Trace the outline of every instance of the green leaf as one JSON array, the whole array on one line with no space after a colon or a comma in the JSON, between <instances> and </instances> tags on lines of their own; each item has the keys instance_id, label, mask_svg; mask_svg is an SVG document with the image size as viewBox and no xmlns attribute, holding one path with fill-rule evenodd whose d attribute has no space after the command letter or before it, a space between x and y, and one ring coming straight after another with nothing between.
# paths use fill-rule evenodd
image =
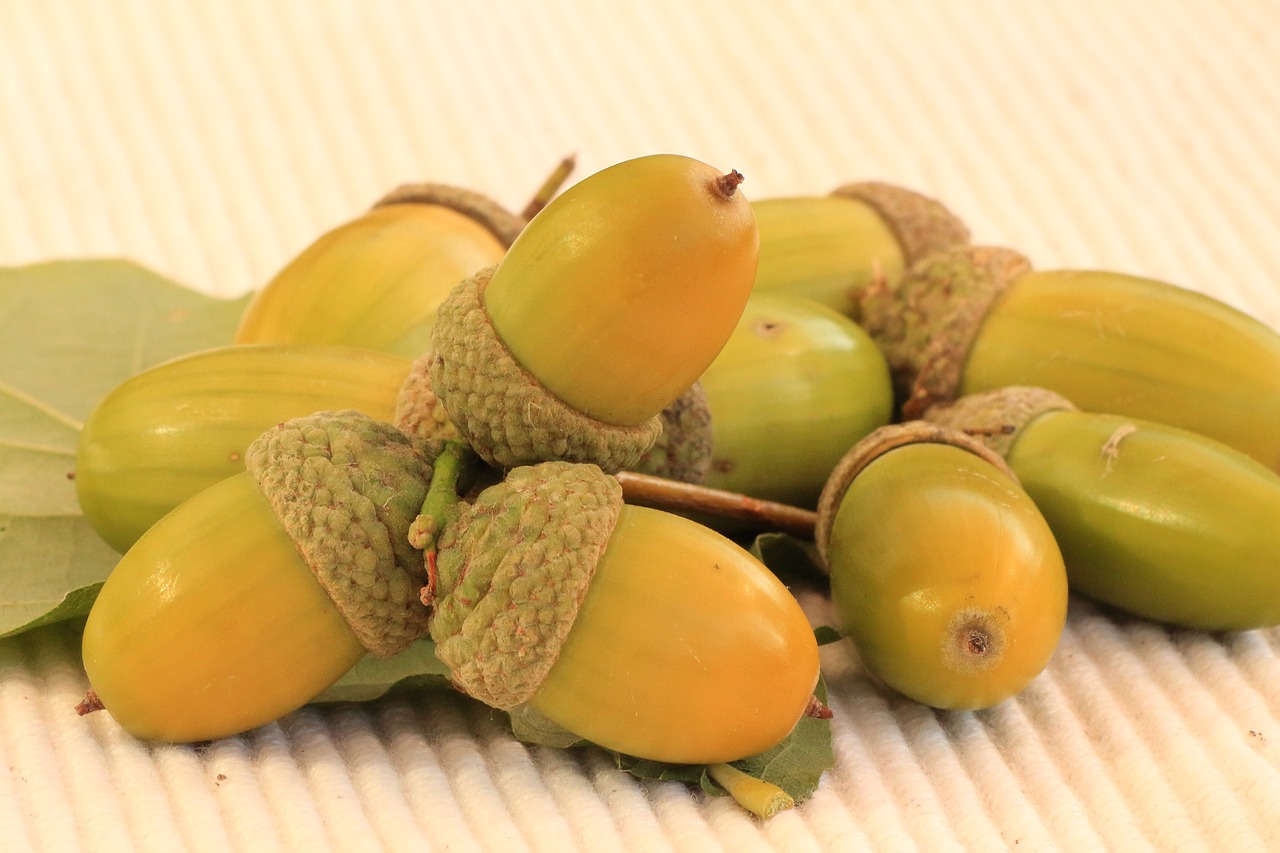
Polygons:
<instances>
[{"instance_id":1,"label":"green leaf","mask_svg":"<svg viewBox=\"0 0 1280 853\"><path fill-rule=\"evenodd\" d=\"M131 375L187 352L230 343L247 299L227 300L201 295L129 262L108 260L54 262L0 270L0 526L0 637L85 613L118 555L98 540L78 509L73 476L77 441L82 423L108 392Z\"/></svg>"},{"instance_id":2,"label":"green leaf","mask_svg":"<svg viewBox=\"0 0 1280 853\"><path fill-rule=\"evenodd\" d=\"M517 707L508 713L513 735L522 742L561 749L589 745L582 738L557 724L526 704Z\"/></svg>"},{"instance_id":3,"label":"green leaf","mask_svg":"<svg viewBox=\"0 0 1280 853\"><path fill-rule=\"evenodd\" d=\"M449 669L435 657L435 646L428 638L417 641L401 652L388 658L377 658L367 654L354 668L313 701L318 703L335 702L362 702L377 699L393 690L450 687Z\"/></svg>"},{"instance_id":4,"label":"green leaf","mask_svg":"<svg viewBox=\"0 0 1280 853\"><path fill-rule=\"evenodd\" d=\"M802 718L790 735L775 747L762 753L731 763L747 774L771 783L783 789L798 803L808 799L817 788L822 775L835 764L829 720L806 716ZM711 781L703 765L671 765L615 754L619 768L640 778L677 781L698 785L712 795L723 795L725 791ZM820 678L814 694L822 701L826 701L825 682Z\"/></svg>"},{"instance_id":5,"label":"green leaf","mask_svg":"<svg viewBox=\"0 0 1280 853\"><path fill-rule=\"evenodd\" d=\"M804 716L786 740L764 753L732 763L736 767L748 774L772 783L783 789L798 803L807 799L816 791L822 775L835 764L829 719ZM820 675L815 691L816 697L825 704L827 695L824 681Z\"/></svg>"},{"instance_id":6,"label":"green leaf","mask_svg":"<svg viewBox=\"0 0 1280 853\"><path fill-rule=\"evenodd\" d=\"M816 790L824 773L834 765L830 720L804 716L786 739L770 750L732 763L737 768L750 775L778 786L799 803L809 798ZM620 769L638 778L659 781L674 781L698 786L711 795L719 796L727 793L711 780L704 765L672 764L638 758L610 751ZM820 675L814 694L825 704L826 698L825 683ZM517 737L524 741L518 726L513 726ZM541 742L531 737L530 742Z\"/></svg>"},{"instance_id":7,"label":"green leaf","mask_svg":"<svg viewBox=\"0 0 1280 853\"><path fill-rule=\"evenodd\" d=\"M841 631L834 627L830 626L819 626L814 629L816 642L820 646L826 645L844 640L845 636Z\"/></svg>"},{"instance_id":8,"label":"green leaf","mask_svg":"<svg viewBox=\"0 0 1280 853\"><path fill-rule=\"evenodd\" d=\"M758 534L748 548L749 552L763 563L776 576L785 582L802 581L824 585L829 581L823 569L814 544L810 541L802 540L788 534L776 532Z\"/></svg>"},{"instance_id":9,"label":"green leaf","mask_svg":"<svg viewBox=\"0 0 1280 853\"><path fill-rule=\"evenodd\" d=\"M43 625L84 614L88 611L106 574L120 557L82 520L72 517L36 517L0 514L0 638Z\"/></svg>"}]
</instances>

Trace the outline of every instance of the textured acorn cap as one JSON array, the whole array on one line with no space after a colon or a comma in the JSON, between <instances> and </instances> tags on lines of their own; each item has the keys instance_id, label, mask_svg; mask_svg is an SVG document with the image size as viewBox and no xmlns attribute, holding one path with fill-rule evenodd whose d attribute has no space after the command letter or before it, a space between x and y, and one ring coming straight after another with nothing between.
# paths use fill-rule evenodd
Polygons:
<instances>
[{"instance_id":1,"label":"textured acorn cap","mask_svg":"<svg viewBox=\"0 0 1280 853\"><path fill-rule=\"evenodd\" d=\"M706 394L701 382L696 382L660 413L662 431L654 445L644 454L634 467L634 471L678 481L699 484L704 483L711 466L713 437L711 413Z\"/></svg>"},{"instance_id":2,"label":"textured acorn cap","mask_svg":"<svg viewBox=\"0 0 1280 853\"><path fill-rule=\"evenodd\" d=\"M828 561L827 552L834 520L844 496L859 473L880 456L894 449L917 443L938 443L954 446L971 452L990 463L1016 483L1017 478L1002 457L978 440L959 431L923 421L918 420L884 426L877 429L856 444L835 466L819 498L814 536L815 541L824 569Z\"/></svg>"},{"instance_id":3,"label":"textured acorn cap","mask_svg":"<svg viewBox=\"0 0 1280 853\"><path fill-rule=\"evenodd\" d=\"M897 284L879 278L866 288L860 298L858 321L882 350L890 367L904 419L918 418L931 404L953 400L959 393L965 363L985 317L997 298L1021 276L1031 270L1030 260L1015 251L997 247L964 247L942 251L914 264Z\"/></svg>"},{"instance_id":4,"label":"textured acorn cap","mask_svg":"<svg viewBox=\"0 0 1280 853\"><path fill-rule=\"evenodd\" d=\"M319 413L282 423L264 433L247 448L246 465L315 575L363 645L376 656L390 656L426 633L428 612L418 598L424 579L421 554L408 544L408 528L420 510L432 465L396 428L353 411Z\"/></svg>"},{"instance_id":5,"label":"textured acorn cap","mask_svg":"<svg viewBox=\"0 0 1280 853\"><path fill-rule=\"evenodd\" d=\"M451 439L459 438L459 433L449 418L446 410L432 389L429 374L433 353L428 352L413 361L397 395L394 408L393 423L400 431L413 438L435 445Z\"/></svg>"},{"instance_id":6,"label":"textured acorn cap","mask_svg":"<svg viewBox=\"0 0 1280 853\"><path fill-rule=\"evenodd\" d=\"M373 208L397 204L426 204L449 208L474 220L490 231L504 247L509 248L526 224L526 220L509 211L488 196L472 190L435 183L411 183L399 186L386 194L374 204Z\"/></svg>"},{"instance_id":7,"label":"textured acorn cap","mask_svg":"<svg viewBox=\"0 0 1280 853\"><path fill-rule=\"evenodd\" d=\"M624 504L620 484L593 465L549 462L513 469L504 482L484 490L474 503L454 506L438 541L436 601L429 627L438 658L450 668L454 682L473 697L493 707L507 711L533 698L558 657Z\"/></svg>"},{"instance_id":8,"label":"textured acorn cap","mask_svg":"<svg viewBox=\"0 0 1280 853\"><path fill-rule=\"evenodd\" d=\"M930 407L924 415L925 421L960 431L977 439L1005 459L1026 426L1045 412L1061 410L1074 411L1078 408L1061 395L1048 389L1026 386L1012 386L968 395L950 403L941 403Z\"/></svg>"},{"instance_id":9,"label":"textured acorn cap","mask_svg":"<svg viewBox=\"0 0 1280 853\"><path fill-rule=\"evenodd\" d=\"M832 195L860 201L874 209L882 218L896 237L903 255L904 265L908 267L939 251L968 244L970 237L969 229L960 219L940 202L916 192L896 185L879 182L855 182L843 185L832 191Z\"/></svg>"},{"instance_id":10,"label":"textured acorn cap","mask_svg":"<svg viewBox=\"0 0 1280 853\"><path fill-rule=\"evenodd\" d=\"M605 423L574 409L555 396L518 363L497 334L484 308L482 294L496 267L489 267L459 284L439 308L433 334L434 359L430 363L431 385L460 434L486 463L506 468L552 460L593 463L610 472L631 468L658 437L663 425L658 415L636 426L623 426Z\"/></svg>"}]
</instances>

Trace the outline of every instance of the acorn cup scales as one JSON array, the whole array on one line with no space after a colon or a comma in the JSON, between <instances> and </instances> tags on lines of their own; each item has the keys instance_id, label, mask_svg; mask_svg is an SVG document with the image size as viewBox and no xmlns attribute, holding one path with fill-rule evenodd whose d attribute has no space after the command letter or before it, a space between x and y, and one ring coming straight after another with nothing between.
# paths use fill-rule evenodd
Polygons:
<instances>
[{"instance_id":1,"label":"acorn cup scales","mask_svg":"<svg viewBox=\"0 0 1280 853\"><path fill-rule=\"evenodd\" d=\"M617 164L571 186L532 220L497 266L459 284L442 306L433 336L432 386L458 429L485 461L505 467L551 459L594 462L611 471L631 466L658 436L658 414L696 381L729 337L750 292L757 262L758 236L754 215L738 188L742 175L720 172L691 158L656 154Z\"/></svg>"}]
</instances>

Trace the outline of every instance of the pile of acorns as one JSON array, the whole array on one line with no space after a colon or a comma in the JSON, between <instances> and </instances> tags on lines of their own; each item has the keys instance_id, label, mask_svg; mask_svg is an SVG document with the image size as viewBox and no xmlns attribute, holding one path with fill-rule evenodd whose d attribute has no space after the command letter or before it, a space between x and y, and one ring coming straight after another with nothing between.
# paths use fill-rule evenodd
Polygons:
<instances>
[{"instance_id":1,"label":"pile of acorns","mask_svg":"<svg viewBox=\"0 0 1280 853\"><path fill-rule=\"evenodd\" d=\"M1152 620L1219 631L1280 624L1280 429L1280 335L1209 297L1158 282L1105 272L1038 271L1012 250L970 246L967 229L939 203L889 184L852 184L826 197L745 201L739 176L678 155L654 155L614 165L554 195L563 170L520 217L475 194L435 185L404 188L310 246L252 299L234 345L178 359L128 379L100 405L83 429L75 480L86 517L123 554L87 621L82 655L93 689L82 709L102 708L139 737L184 742L231 735L275 719L313 699L367 653L391 655L429 634L459 689L485 702L628 755L672 763L720 765L769 749L822 705L812 697L820 668L813 629L787 588L714 522L626 502L618 471L687 481L816 512L814 536L840 617L869 672L910 697L940 708L986 708L1018 692L1046 666L1064 627L1068 588Z\"/></svg>"}]
</instances>

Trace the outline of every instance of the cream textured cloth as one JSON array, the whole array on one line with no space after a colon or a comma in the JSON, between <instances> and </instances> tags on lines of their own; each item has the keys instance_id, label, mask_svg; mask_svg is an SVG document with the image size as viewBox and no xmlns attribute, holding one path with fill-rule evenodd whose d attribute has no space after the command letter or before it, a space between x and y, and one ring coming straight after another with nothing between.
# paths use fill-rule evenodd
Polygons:
<instances>
[{"instance_id":1,"label":"cream textured cloth","mask_svg":"<svg viewBox=\"0 0 1280 853\"><path fill-rule=\"evenodd\" d=\"M855 178L893 181L939 198L969 222L977 242L1018 247L1043 269L1099 267L1158 278L1211 293L1280 327L1280 6L1270 0L777 0L544 0L538 3L252 0L0 0L0 265L56 258L123 255L206 293L236 295L258 286L324 230L354 216L399 182L433 180L471 186L517 208L565 153L578 153L578 178L628 157L671 150L744 172L749 198L823 192ZM70 710L86 688L75 638L54 629L0 642L0 849L9 850L734 850L1272 850L1280 848L1280 629L1224 635L1165 629L1073 599L1066 634L1047 671L1017 698L983 713L938 713L875 688L847 642L824 648L837 760L811 801L766 823L677 784L637 783L598 753L530 748L512 740L499 718L456 696L391 698L365 706L310 707L250 734L193 748L136 743L103 714L80 720ZM815 624L835 619L819 595L801 594Z\"/></svg>"}]
</instances>

